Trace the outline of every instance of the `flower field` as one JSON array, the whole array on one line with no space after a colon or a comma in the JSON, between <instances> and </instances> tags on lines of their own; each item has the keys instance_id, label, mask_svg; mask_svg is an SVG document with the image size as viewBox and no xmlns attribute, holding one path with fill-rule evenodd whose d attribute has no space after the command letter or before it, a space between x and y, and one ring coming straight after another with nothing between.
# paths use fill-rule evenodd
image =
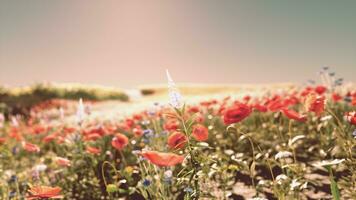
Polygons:
<instances>
[{"instance_id":1,"label":"flower field","mask_svg":"<svg viewBox=\"0 0 356 200\"><path fill-rule=\"evenodd\" d=\"M241 99L229 96L186 103L168 73L169 103L161 102L123 117L110 119L90 118L91 113L90 106L93 102L83 101L75 102L60 100L51 100L32 106L29 116L0 115L0 199L53 199L57 198L86 200L109 199L277 199L285 200L294 199L356 199L356 88L343 86L334 82L327 84L300 86L284 90L267 90L258 95L244 95ZM65 120L71 116L75 118L71 123Z\"/></svg>"}]
</instances>

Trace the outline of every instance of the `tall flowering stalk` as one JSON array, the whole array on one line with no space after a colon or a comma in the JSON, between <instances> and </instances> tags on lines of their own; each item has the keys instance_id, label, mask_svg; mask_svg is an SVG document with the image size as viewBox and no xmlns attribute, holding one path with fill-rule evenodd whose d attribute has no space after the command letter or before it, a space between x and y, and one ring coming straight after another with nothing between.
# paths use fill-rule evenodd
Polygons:
<instances>
[{"instance_id":1,"label":"tall flowering stalk","mask_svg":"<svg viewBox=\"0 0 356 200\"><path fill-rule=\"evenodd\" d=\"M77 123L80 125L82 124L84 120L86 115L85 110L85 109L82 98L80 98L77 109L76 116Z\"/></svg>"},{"instance_id":2,"label":"tall flowering stalk","mask_svg":"<svg viewBox=\"0 0 356 200\"><path fill-rule=\"evenodd\" d=\"M176 85L170 75L169 71L167 70L166 69L166 74L168 81L168 87L169 103L171 106L178 109L182 107L182 103L181 102L182 98L180 93Z\"/></svg>"},{"instance_id":3,"label":"tall flowering stalk","mask_svg":"<svg viewBox=\"0 0 356 200\"><path fill-rule=\"evenodd\" d=\"M176 113L176 117L180 123L183 129L182 131L188 139L187 140L187 146L189 157L188 155L189 163L187 168L193 169L185 176L189 176L189 179L185 197L185 199L199 199L200 194L200 190L199 181L197 176L198 170L199 172L200 165L196 158L196 152L194 151L194 147L191 142L192 128L193 123L191 123L191 119L185 120L185 105L181 103L182 97L167 69L166 73L168 81L168 89L170 101L170 104L174 109Z\"/></svg>"}]
</instances>

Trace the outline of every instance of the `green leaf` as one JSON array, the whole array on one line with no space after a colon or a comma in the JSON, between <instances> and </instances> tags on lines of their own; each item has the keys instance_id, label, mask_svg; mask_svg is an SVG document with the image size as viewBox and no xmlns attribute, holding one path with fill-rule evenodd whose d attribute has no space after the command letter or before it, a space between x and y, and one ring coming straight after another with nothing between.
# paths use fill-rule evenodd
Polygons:
<instances>
[{"instance_id":1,"label":"green leaf","mask_svg":"<svg viewBox=\"0 0 356 200\"><path fill-rule=\"evenodd\" d=\"M329 176L331 184L330 186L332 194L334 200L340 200L340 193L337 183L334 179L331 166L328 166Z\"/></svg>"}]
</instances>

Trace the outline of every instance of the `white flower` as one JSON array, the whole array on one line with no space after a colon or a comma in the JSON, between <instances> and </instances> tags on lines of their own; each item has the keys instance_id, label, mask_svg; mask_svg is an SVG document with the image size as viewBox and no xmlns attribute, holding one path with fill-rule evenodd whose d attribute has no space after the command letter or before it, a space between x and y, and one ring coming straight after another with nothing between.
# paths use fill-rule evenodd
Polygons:
<instances>
[{"instance_id":1,"label":"white flower","mask_svg":"<svg viewBox=\"0 0 356 200\"><path fill-rule=\"evenodd\" d=\"M293 191L302 184L296 180L298 179L293 179L290 185L290 189Z\"/></svg>"},{"instance_id":2,"label":"white flower","mask_svg":"<svg viewBox=\"0 0 356 200\"><path fill-rule=\"evenodd\" d=\"M327 115L323 117L319 120L324 121L328 121L333 118L332 117L331 115Z\"/></svg>"},{"instance_id":3,"label":"white flower","mask_svg":"<svg viewBox=\"0 0 356 200\"><path fill-rule=\"evenodd\" d=\"M224 150L224 153L228 155L230 155L234 154L234 151L230 149L226 149L228 150Z\"/></svg>"},{"instance_id":4,"label":"white flower","mask_svg":"<svg viewBox=\"0 0 356 200\"><path fill-rule=\"evenodd\" d=\"M282 174L281 174L277 176L276 179L276 180L278 184L282 184L284 180L287 180L288 178L286 175Z\"/></svg>"},{"instance_id":5,"label":"white flower","mask_svg":"<svg viewBox=\"0 0 356 200\"><path fill-rule=\"evenodd\" d=\"M43 164L38 164L40 165L37 165L32 169L38 172L42 172L46 170L47 169L47 165Z\"/></svg>"},{"instance_id":6,"label":"white flower","mask_svg":"<svg viewBox=\"0 0 356 200\"><path fill-rule=\"evenodd\" d=\"M347 113L347 115L345 117L348 122L349 122L353 119L352 118L356 113L356 111L354 111Z\"/></svg>"},{"instance_id":7,"label":"white flower","mask_svg":"<svg viewBox=\"0 0 356 200\"><path fill-rule=\"evenodd\" d=\"M335 159L333 160L325 160L317 162L313 164L312 165L316 167L323 167L328 166L337 165L345 161L345 159Z\"/></svg>"},{"instance_id":8,"label":"white flower","mask_svg":"<svg viewBox=\"0 0 356 200\"><path fill-rule=\"evenodd\" d=\"M168 170L164 172L164 178L168 179L172 178L173 172L170 170Z\"/></svg>"},{"instance_id":9,"label":"white flower","mask_svg":"<svg viewBox=\"0 0 356 200\"><path fill-rule=\"evenodd\" d=\"M293 154L291 152L285 151L280 151L282 152L278 152L275 156L275 160L277 160L283 158L291 157Z\"/></svg>"},{"instance_id":10,"label":"white flower","mask_svg":"<svg viewBox=\"0 0 356 200\"><path fill-rule=\"evenodd\" d=\"M179 92L179 91L170 75L168 70L166 70L166 73L168 81L168 90L169 100L170 98L169 104L175 108L179 108L183 105L181 105L181 100L182 98L180 93Z\"/></svg>"},{"instance_id":11,"label":"white flower","mask_svg":"<svg viewBox=\"0 0 356 200\"><path fill-rule=\"evenodd\" d=\"M77 109L76 117L78 125L79 123L80 125L83 121L86 115L85 110L85 109L82 98L80 98Z\"/></svg>"}]
</instances>

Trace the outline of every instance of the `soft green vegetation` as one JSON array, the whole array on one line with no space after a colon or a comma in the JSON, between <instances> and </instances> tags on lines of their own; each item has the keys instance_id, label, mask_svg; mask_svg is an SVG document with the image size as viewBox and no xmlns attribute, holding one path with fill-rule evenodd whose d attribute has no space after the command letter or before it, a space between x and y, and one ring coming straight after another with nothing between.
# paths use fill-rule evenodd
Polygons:
<instances>
[{"instance_id":1,"label":"soft green vegetation","mask_svg":"<svg viewBox=\"0 0 356 200\"><path fill-rule=\"evenodd\" d=\"M53 99L58 99L77 100L81 98L85 100L100 101L107 100L111 100L128 101L129 97L122 90L111 88L98 87L94 87L79 85L65 85L43 84L36 84L30 87L18 88L8 88L0 87L0 112L4 113L21 114L27 114L30 108L35 105L41 102Z\"/></svg>"}]
</instances>

